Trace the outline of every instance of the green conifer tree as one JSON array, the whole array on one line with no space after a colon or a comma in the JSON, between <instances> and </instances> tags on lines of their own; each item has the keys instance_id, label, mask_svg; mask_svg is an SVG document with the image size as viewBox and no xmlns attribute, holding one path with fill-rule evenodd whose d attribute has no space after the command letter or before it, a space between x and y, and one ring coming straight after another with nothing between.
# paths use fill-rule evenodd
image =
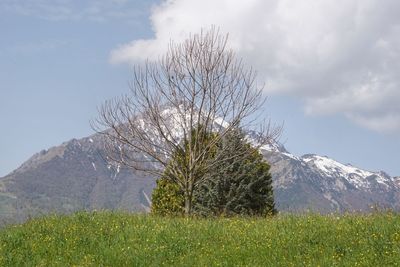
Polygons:
<instances>
[{"instance_id":1,"label":"green conifer tree","mask_svg":"<svg viewBox=\"0 0 400 267\"><path fill-rule=\"evenodd\" d=\"M202 184L197 187L194 194L195 200L194 211L199 214L207 216L210 215L223 215L227 216L236 215L272 215L276 213L275 205L273 196L272 179L269 172L270 166L263 158L262 154L256 149L249 149L250 145L245 139L245 135L239 130L226 136L218 146L225 146L224 149L217 149L216 157L219 159L220 164L216 165L211 171L207 173L207 177ZM241 157L230 157L232 150L243 152Z\"/></svg>"},{"instance_id":2,"label":"green conifer tree","mask_svg":"<svg viewBox=\"0 0 400 267\"><path fill-rule=\"evenodd\" d=\"M222 215L226 216L239 215L272 215L276 213L275 205L273 196L272 179L269 172L270 166L263 158L260 152L256 149L248 149L252 147L245 139L245 135L239 130L238 130L226 136L220 141L209 155L213 160L218 159L218 163L206 173L204 179L194 188L193 209L194 213L203 216L218 216ZM158 181L152 197L152 213L163 215L172 215L183 214L184 196L184 192L180 190L178 186L173 183L174 179L167 179L171 175L167 168L163 177ZM172 158L172 160L182 160L182 156ZM238 155L238 152L242 152L240 157L232 157L232 155ZM236 153L230 153L233 149Z\"/></svg>"}]
</instances>

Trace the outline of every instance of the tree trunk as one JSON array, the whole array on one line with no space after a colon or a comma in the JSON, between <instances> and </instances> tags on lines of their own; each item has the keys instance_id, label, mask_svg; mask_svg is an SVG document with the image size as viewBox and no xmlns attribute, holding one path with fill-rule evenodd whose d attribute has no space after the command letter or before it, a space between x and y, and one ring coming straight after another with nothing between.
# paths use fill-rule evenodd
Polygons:
<instances>
[{"instance_id":1,"label":"tree trunk","mask_svg":"<svg viewBox=\"0 0 400 267\"><path fill-rule=\"evenodd\" d=\"M191 215L192 202L192 198L191 194L185 194L185 207L184 212L185 210L185 216L188 217Z\"/></svg>"}]
</instances>

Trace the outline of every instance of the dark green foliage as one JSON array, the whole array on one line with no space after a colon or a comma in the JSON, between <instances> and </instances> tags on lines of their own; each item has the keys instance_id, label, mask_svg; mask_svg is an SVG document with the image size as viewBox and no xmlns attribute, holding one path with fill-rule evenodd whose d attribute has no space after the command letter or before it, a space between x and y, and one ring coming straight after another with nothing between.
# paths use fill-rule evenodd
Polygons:
<instances>
[{"instance_id":1,"label":"dark green foliage","mask_svg":"<svg viewBox=\"0 0 400 267\"><path fill-rule=\"evenodd\" d=\"M218 162L204 174L204 178L200 183L195 186L193 194L193 212L198 215L205 216L217 216L222 215L226 216L239 215L271 215L276 214L275 206L273 196L272 179L269 171L270 166L264 160L259 151L246 142L244 134L238 130L224 137L216 146L210 154L213 159L209 162ZM184 212L184 193L176 183L167 168L165 172L165 176L158 181L153 193L152 210L153 214L168 215L176 215ZM241 151L241 157L231 157L231 155L236 154ZM176 158L180 160L185 157L181 156Z\"/></svg>"},{"instance_id":2,"label":"dark green foliage","mask_svg":"<svg viewBox=\"0 0 400 267\"><path fill-rule=\"evenodd\" d=\"M163 177L175 183L179 182L184 183L186 182L185 178L178 175L176 175L176 169L174 173L172 166L173 164L175 168L179 168L180 172L187 173L191 171L188 169L190 165L189 161L190 161L189 157L190 149L198 151L205 150L203 158L213 158L215 154L215 147L211 146L206 149L205 147L209 145L212 140L216 138L216 134L210 133L200 125L197 130L192 130L190 140L191 146L188 140L183 140L184 144L183 148L175 151L173 155L171 161L175 162L172 164L171 163L167 167L164 172ZM194 173L196 177L201 177L205 175L205 170L204 165L198 165L193 167L196 169ZM196 178L196 180L200 178Z\"/></svg>"},{"instance_id":3,"label":"dark green foliage","mask_svg":"<svg viewBox=\"0 0 400 267\"><path fill-rule=\"evenodd\" d=\"M175 151L169 164L164 171L163 176L157 180L157 185L152 194L152 204L151 213L159 215L183 215L185 212L185 202L188 201L192 204L193 200L193 191L188 191L191 187L186 185L187 181L182 174L183 173L193 172L195 176L193 180L198 180L206 174L204 165L199 164L195 166L193 170L188 170L191 165L189 155L190 147L198 151L205 150L204 158L212 158L215 153L215 146L205 149L204 147L200 148L199 146L207 146L214 137L215 139L215 134L209 133L201 126L196 130L192 130L190 142L192 146L189 146L189 140L183 140L184 144L183 148Z\"/></svg>"},{"instance_id":4,"label":"dark green foliage","mask_svg":"<svg viewBox=\"0 0 400 267\"><path fill-rule=\"evenodd\" d=\"M157 180L157 184L155 189L153 190L152 197L152 204L151 211L153 214L165 216L166 215L179 215L183 214L184 196L183 192L177 184L172 182L164 177Z\"/></svg>"},{"instance_id":5,"label":"dark green foliage","mask_svg":"<svg viewBox=\"0 0 400 267\"><path fill-rule=\"evenodd\" d=\"M195 199L194 209L196 213L203 215L223 215L227 216L236 215L272 215L276 213L273 195L272 180L271 176L269 172L270 167L259 151L246 142L244 134L239 131L237 131L225 137L219 145L215 156L220 162L208 174L207 172L205 181L196 188L194 193ZM243 156L233 158L229 156L240 151Z\"/></svg>"}]
</instances>

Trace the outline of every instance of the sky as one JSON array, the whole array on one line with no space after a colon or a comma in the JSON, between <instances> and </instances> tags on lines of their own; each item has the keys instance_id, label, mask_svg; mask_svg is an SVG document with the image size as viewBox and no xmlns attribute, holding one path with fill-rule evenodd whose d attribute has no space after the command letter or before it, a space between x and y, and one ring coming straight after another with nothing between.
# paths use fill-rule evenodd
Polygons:
<instances>
[{"instance_id":1,"label":"sky","mask_svg":"<svg viewBox=\"0 0 400 267\"><path fill-rule=\"evenodd\" d=\"M304 0L300 1L280 0L150 0L1 0L0 8L0 178L15 169L33 154L74 138L82 138L93 133L89 121L97 116L97 107L106 100L127 92L132 66L147 59L154 60L164 53L170 41L179 42L191 34L215 25L223 33L229 33L229 45L244 62L257 70L259 80L265 82L264 92L268 99L265 107L265 116L278 124L284 123L284 131L280 140L290 152L298 156L310 153L328 156L338 161L373 171L383 170L394 177L400 175L400 16L400 0Z\"/></svg>"}]
</instances>

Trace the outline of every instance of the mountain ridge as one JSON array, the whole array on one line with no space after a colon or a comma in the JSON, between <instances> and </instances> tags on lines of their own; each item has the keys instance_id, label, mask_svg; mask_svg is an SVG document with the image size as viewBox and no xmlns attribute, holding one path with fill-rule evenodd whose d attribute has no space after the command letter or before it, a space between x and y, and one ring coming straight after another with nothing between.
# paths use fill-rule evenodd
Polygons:
<instances>
[{"instance_id":1,"label":"mountain ridge","mask_svg":"<svg viewBox=\"0 0 400 267\"><path fill-rule=\"evenodd\" d=\"M144 212L149 210L149 204L148 197L155 185L155 178L144 173L109 164L104 161L104 153L101 134L94 134L80 139L73 139L35 154L14 171L0 179L0 218L15 218L22 219L32 215L53 212L66 213L82 209L92 210L97 209L121 209L131 211ZM391 177L382 171L372 172L361 169L348 164L343 164L328 157L311 154L306 154L299 157L292 154L281 144L277 143L261 146L260 150L264 157L271 165L271 171L277 208L281 211L300 212L311 210L323 213L349 211L368 211L374 205L396 209L400 208L400 177Z\"/></svg>"}]
</instances>

